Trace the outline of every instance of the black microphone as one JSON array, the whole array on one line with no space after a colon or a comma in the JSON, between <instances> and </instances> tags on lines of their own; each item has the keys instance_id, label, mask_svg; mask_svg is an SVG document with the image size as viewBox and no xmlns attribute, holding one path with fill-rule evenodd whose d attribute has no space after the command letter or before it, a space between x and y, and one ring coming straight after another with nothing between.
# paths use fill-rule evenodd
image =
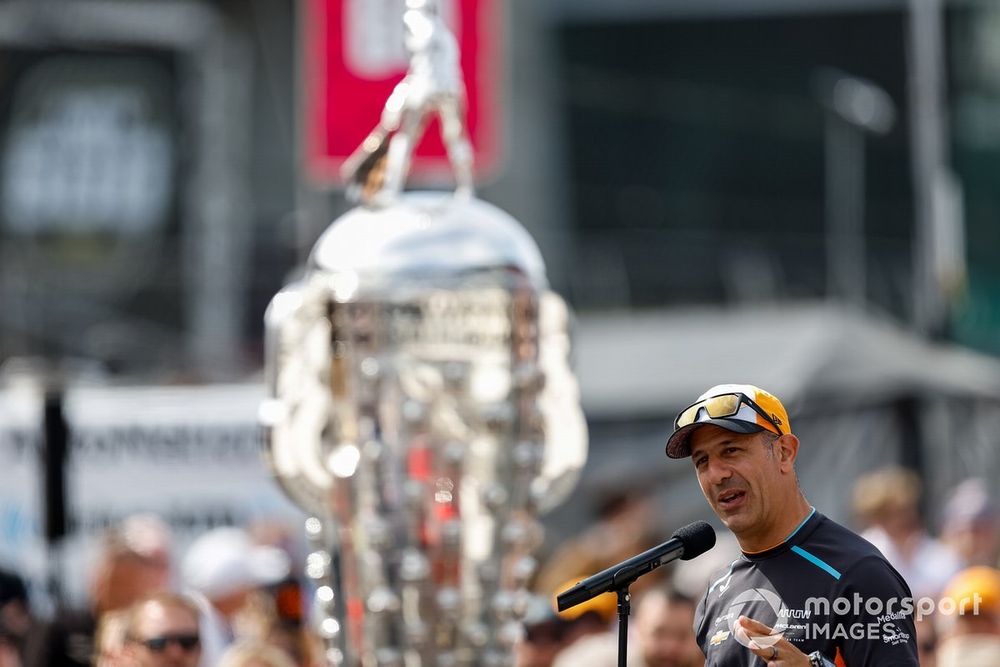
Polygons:
<instances>
[{"instance_id":1,"label":"black microphone","mask_svg":"<svg viewBox=\"0 0 1000 667\"><path fill-rule=\"evenodd\" d=\"M698 521L676 530L668 541L607 569L584 580L557 596L558 611L562 612L605 592L618 590L630 584L638 578L664 564L677 559L687 560L697 557L712 548L716 542L715 530L705 521Z\"/></svg>"}]
</instances>

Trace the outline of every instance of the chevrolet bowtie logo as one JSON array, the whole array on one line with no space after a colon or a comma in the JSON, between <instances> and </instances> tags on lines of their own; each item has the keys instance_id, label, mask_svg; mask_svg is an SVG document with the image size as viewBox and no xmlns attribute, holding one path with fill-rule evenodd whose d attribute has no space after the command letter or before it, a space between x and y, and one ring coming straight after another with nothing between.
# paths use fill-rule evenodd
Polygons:
<instances>
[{"instance_id":1,"label":"chevrolet bowtie logo","mask_svg":"<svg viewBox=\"0 0 1000 667\"><path fill-rule=\"evenodd\" d=\"M724 640L728 638L730 631L727 630L723 631L719 631L712 636L710 640L710 645L717 645L724 641Z\"/></svg>"}]
</instances>

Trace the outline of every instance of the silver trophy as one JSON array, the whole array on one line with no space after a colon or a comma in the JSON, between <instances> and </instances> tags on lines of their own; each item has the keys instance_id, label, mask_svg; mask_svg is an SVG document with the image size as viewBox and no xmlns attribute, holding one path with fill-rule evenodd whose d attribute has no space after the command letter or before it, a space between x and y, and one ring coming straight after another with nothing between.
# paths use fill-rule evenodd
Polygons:
<instances>
[{"instance_id":1,"label":"silver trophy","mask_svg":"<svg viewBox=\"0 0 1000 667\"><path fill-rule=\"evenodd\" d=\"M304 278L276 294L265 316L268 399L261 407L269 464L286 493L311 515L306 528L314 549L307 560L307 574L316 584L313 624L325 643L327 663L349 667L510 665L535 565L532 554L543 536L536 516L565 499L586 459L587 438L577 385L570 369L565 302L548 290L543 262L534 241L511 216L472 196L471 157L461 112L463 97L453 39L427 0L408 0L407 21L411 59L410 72L391 97L381 123L346 167L363 203L334 222L315 245ZM402 192L411 153L429 113L451 116L441 124L459 186L455 193Z\"/></svg>"}]
</instances>

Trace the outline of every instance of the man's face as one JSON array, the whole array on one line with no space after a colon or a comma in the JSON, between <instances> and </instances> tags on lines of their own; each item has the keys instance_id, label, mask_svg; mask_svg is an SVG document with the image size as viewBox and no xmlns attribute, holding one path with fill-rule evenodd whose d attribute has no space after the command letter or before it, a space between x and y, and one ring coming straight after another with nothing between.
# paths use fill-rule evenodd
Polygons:
<instances>
[{"instance_id":1,"label":"man's face","mask_svg":"<svg viewBox=\"0 0 1000 667\"><path fill-rule=\"evenodd\" d=\"M636 627L640 650L645 667L695 667L703 664L703 657L697 644L693 629L694 617L694 607L689 604L669 602L665 597L658 596L642 602L637 614Z\"/></svg>"},{"instance_id":2,"label":"man's face","mask_svg":"<svg viewBox=\"0 0 1000 667\"><path fill-rule=\"evenodd\" d=\"M129 646L129 652L138 667L195 667L198 663L200 656L199 630L197 617L187 608L152 601L142 606L137 612L138 616L133 623Z\"/></svg>"},{"instance_id":3,"label":"man's face","mask_svg":"<svg viewBox=\"0 0 1000 667\"><path fill-rule=\"evenodd\" d=\"M995 564L1000 553L1000 523L993 517L972 522L958 527L949 527L948 536L948 542L966 562L972 564L991 565Z\"/></svg>"},{"instance_id":4,"label":"man's face","mask_svg":"<svg viewBox=\"0 0 1000 667\"><path fill-rule=\"evenodd\" d=\"M109 557L104 563L98 575L94 595L96 605L99 611L125 609L137 601L151 594L167 590L170 576L170 563L166 552L157 552L147 555L140 555L133 553L122 553Z\"/></svg>"},{"instance_id":5,"label":"man's face","mask_svg":"<svg viewBox=\"0 0 1000 667\"><path fill-rule=\"evenodd\" d=\"M725 525L736 535L750 533L766 524L774 497L775 485L780 483L779 465L776 454L766 445L775 435L767 431L753 434L738 434L713 425L706 425L694 430L690 439L693 463L696 469L700 486L710 505Z\"/></svg>"}]
</instances>

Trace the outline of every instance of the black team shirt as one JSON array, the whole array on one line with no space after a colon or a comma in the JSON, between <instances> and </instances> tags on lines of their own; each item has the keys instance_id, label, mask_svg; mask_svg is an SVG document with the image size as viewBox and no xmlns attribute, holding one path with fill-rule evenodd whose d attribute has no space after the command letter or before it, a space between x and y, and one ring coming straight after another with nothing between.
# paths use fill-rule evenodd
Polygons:
<instances>
[{"instance_id":1,"label":"black team shirt","mask_svg":"<svg viewBox=\"0 0 1000 667\"><path fill-rule=\"evenodd\" d=\"M734 635L734 624L741 614L773 628L805 654L820 650L827 659L845 667L871 667L918 666L911 591L903 579L872 544L814 510L783 543L763 552L741 555L726 571L714 579L697 608L694 627L699 645L706 657L706 667L760 667L766 664ZM756 642L767 647L767 637Z\"/></svg>"}]
</instances>

